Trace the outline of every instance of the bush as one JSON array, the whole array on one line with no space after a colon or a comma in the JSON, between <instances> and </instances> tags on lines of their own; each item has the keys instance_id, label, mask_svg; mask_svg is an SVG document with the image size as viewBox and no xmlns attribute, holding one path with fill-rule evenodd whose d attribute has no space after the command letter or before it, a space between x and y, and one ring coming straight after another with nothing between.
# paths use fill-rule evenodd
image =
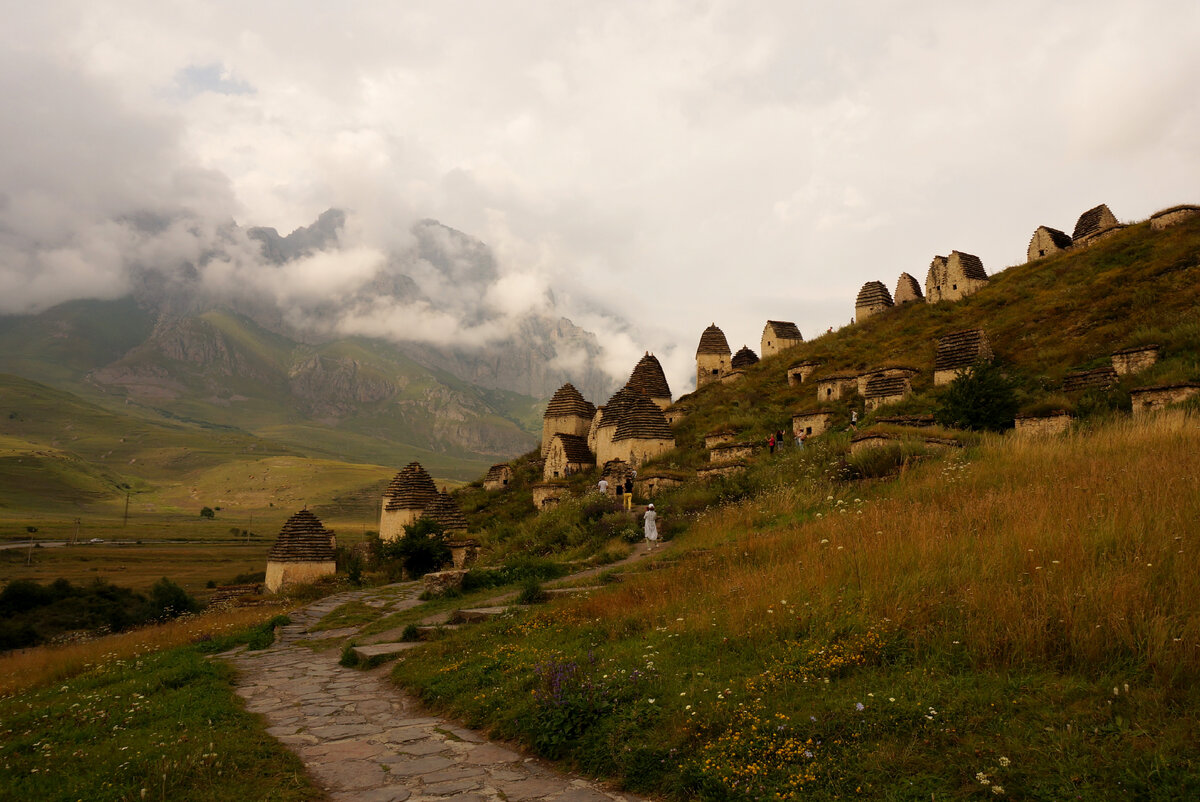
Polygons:
<instances>
[{"instance_id":1,"label":"bush","mask_svg":"<svg viewBox=\"0 0 1200 802\"><path fill-rule=\"evenodd\" d=\"M535 579L530 578L524 583L520 594L517 600L519 604L528 605L543 603L549 599L548 595L539 582Z\"/></svg>"},{"instance_id":2,"label":"bush","mask_svg":"<svg viewBox=\"0 0 1200 802\"><path fill-rule=\"evenodd\" d=\"M212 507L204 506L199 513L200 517L211 519L215 519L215 512Z\"/></svg>"},{"instance_id":3,"label":"bush","mask_svg":"<svg viewBox=\"0 0 1200 802\"><path fill-rule=\"evenodd\" d=\"M165 619L199 611L200 605L198 601L177 584L164 577L154 584L151 589L150 603L158 611L158 617Z\"/></svg>"},{"instance_id":4,"label":"bush","mask_svg":"<svg viewBox=\"0 0 1200 802\"><path fill-rule=\"evenodd\" d=\"M960 373L948 386L935 413L936 422L946 426L977 431L1003 431L1013 427L1018 401L1013 382L1001 372L1000 367L991 362L979 362Z\"/></svg>"},{"instance_id":5,"label":"bush","mask_svg":"<svg viewBox=\"0 0 1200 802\"><path fill-rule=\"evenodd\" d=\"M441 525L427 518L422 518L414 523L405 527L405 533L402 538L382 545L383 559L400 564L409 577L416 578L437 570L451 560L451 554L444 531Z\"/></svg>"}]
</instances>

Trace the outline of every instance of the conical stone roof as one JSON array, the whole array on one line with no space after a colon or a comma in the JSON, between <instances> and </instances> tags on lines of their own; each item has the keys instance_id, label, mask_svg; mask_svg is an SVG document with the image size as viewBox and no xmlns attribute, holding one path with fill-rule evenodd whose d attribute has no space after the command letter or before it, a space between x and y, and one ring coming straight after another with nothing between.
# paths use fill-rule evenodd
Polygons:
<instances>
[{"instance_id":1,"label":"conical stone roof","mask_svg":"<svg viewBox=\"0 0 1200 802\"><path fill-rule=\"evenodd\" d=\"M441 525L445 532L466 532L468 528L467 520L454 500L447 492L441 491L425 510L422 516L432 520Z\"/></svg>"},{"instance_id":2,"label":"conical stone roof","mask_svg":"<svg viewBox=\"0 0 1200 802\"><path fill-rule=\"evenodd\" d=\"M743 369L759 362L759 357L747 346L743 346L732 358L730 364L733 369Z\"/></svg>"},{"instance_id":3,"label":"conical stone roof","mask_svg":"<svg viewBox=\"0 0 1200 802\"><path fill-rule=\"evenodd\" d=\"M389 511L402 510L423 510L437 497L438 492L430 476L419 463L414 461L410 463L396 475L385 490L384 499L384 508Z\"/></svg>"},{"instance_id":4,"label":"conical stone roof","mask_svg":"<svg viewBox=\"0 0 1200 802\"><path fill-rule=\"evenodd\" d=\"M305 509L293 515L284 525L269 553L268 562L327 562L335 560L335 534L325 529L315 514Z\"/></svg>"},{"instance_id":5,"label":"conical stone roof","mask_svg":"<svg viewBox=\"0 0 1200 802\"><path fill-rule=\"evenodd\" d=\"M876 305L893 306L893 301L891 295L885 285L879 281L870 281L863 285L856 299L855 307L864 307Z\"/></svg>"},{"instance_id":6,"label":"conical stone roof","mask_svg":"<svg viewBox=\"0 0 1200 802\"><path fill-rule=\"evenodd\" d=\"M602 413L599 427L606 427L617 426L623 416L635 399L641 396L626 387L621 387L601 409Z\"/></svg>"},{"instance_id":7,"label":"conical stone roof","mask_svg":"<svg viewBox=\"0 0 1200 802\"><path fill-rule=\"evenodd\" d=\"M543 418L579 416L589 420L594 417L596 411L594 405L587 401L582 395L569 381L556 391L548 404Z\"/></svg>"},{"instance_id":8,"label":"conical stone roof","mask_svg":"<svg viewBox=\"0 0 1200 802\"><path fill-rule=\"evenodd\" d=\"M673 440L674 436L661 410L646 396L637 396L620 417L613 438L614 442L631 439L662 439Z\"/></svg>"},{"instance_id":9,"label":"conical stone roof","mask_svg":"<svg viewBox=\"0 0 1200 802\"><path fill-rule=\"evenodd\" d=\"M714 324L712 324L703 331L697 350L697 355L705 353L710 354L722 354L727 355L732 352L721 329Z\"/></svg>"},{"instance_id":10,"label":"conical stone roof","mask_svg":"<svg viewBox=\"0 0 1200 802\"><path fill-rule=\"evenodd\" d=\"M661 365L655 356L647 352L635 367L626 386L630 391L652 398L663 398L670 399L671 392Z\"/></svg>"}]
</instances>

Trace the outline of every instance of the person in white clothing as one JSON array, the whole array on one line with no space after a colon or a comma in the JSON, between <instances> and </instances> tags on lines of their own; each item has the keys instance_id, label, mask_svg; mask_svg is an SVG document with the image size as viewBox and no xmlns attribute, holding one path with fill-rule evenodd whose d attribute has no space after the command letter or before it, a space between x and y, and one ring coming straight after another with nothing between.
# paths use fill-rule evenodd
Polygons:
<instances>
[{"instance_id":1,"label":"person in white clothing","mask_svg":"<svg viewBox=\"0 0 1200 802\"><path fill-rule=\"evenodd\" d=\"M607 494L608 484L607 479L601 478L597 485L597 489L600 494Z\"/></svg>"},{"instance_id":2,"label":"person in white clothing","mask_svg":"<svg viewBox=\"0 0 1200 802\"><path fill-rule=\"evenodd\" d=\"M652 543L656 542L658 538L656 523L656 514L654 506L651 502L648 506L644 516L644 528L645 538Z\"/></svg>"}]
</instances>

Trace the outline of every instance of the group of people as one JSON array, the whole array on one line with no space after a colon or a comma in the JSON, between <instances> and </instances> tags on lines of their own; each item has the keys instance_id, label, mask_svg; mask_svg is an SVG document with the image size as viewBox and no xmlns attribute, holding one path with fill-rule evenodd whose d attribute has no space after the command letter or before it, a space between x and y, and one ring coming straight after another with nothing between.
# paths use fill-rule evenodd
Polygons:
<instances>
[{"instance_id":1,"label":"group of people","mask_svg":"<svg viewBox=\"0 0 1200 802\"><path fill-rule=\"evenodd\" d=\"M623 481L618 480L614 488L618 506L623 508L627 511L632 511L634 482L636 470L625 476ZM653 503L649 503L644 516L644 538L654 544L658 539L656 521L657 515ZM602 477L597 484L597 491L602 494L607 494L609 485L608 481Z\"/></svg>"}]
</instances>

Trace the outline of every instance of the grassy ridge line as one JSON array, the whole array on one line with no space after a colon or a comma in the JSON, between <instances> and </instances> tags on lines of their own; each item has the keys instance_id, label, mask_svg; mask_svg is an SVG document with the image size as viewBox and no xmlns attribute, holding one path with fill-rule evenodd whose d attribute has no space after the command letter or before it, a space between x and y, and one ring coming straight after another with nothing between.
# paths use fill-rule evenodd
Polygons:
<instances>
[{"instance_id":1,"label":"grassy ridge line","mask_svg":"<svg viewBox=\"0 0 1200 802\"><path fill-rule=\"evenodd\" d=\"M1194 798L1200 791L1200 765L1192 747L1200 733L1200 579L1194 570L1192 522L1200 515L1200 435L1195 418L1178 413L1147 420L1122 420L1060 439L1037 441L990 437L964 454L925 462L893 483L848 485L827 474L830 454L817 447L777 456L777 472L751 498L704 513L675 547L683 552L673 566L646 573L590 598L556 605L554 611L449 636L405 657L393 675L433 705L591 771L621 779L628 787L686 799L840 798L849 795L914 798L979 798L1006 795L1018 798Z\"/></svg>"}]
</instances>

